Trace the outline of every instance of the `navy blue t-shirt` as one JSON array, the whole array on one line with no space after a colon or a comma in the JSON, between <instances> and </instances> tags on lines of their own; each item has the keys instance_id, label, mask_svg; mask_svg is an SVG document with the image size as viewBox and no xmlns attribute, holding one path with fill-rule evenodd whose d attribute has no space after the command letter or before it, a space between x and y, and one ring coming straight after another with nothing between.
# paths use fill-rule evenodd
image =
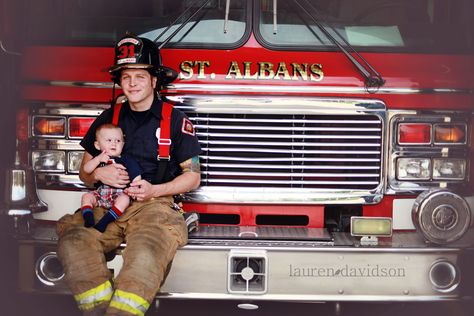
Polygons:
<instances>
[{"instance_id":1,"label":"navy blue t-shirt","mask_svg":"<svg viewBox=\"0 0 474 316\"><path fill-rule=\"evenodd\" d=\"M142 168L140 166L137 162L136 160L129 156L124 155L120 156L121 157L112 156L107 163L101 162L98 167L101 167L114 163L122 164L126 169L128 174L131 181L142 174L143 172ZM100 186L111 187L100 182L94 184L95 188L99 188ZM129 186L128 184L127 187Z\"/></svg>"},{"instance_id":2,"label":"navy blue t-shirt","mask_svg":"<svg viewBox=\"0 0 474 316\"><path fill-rule=\"evenodd\" d=\"M144 172L136 160L131 157L126 155L123 155L119 157L111 157L109 158L115 162L115 163L122 164L126 169L128 173L130 180L132 180L139 176Z\"/></svg>"},{"instance_id":3,"label":"navy blue t-shirt","mask_svg":"<svg viewBox=\"0 0 474 316\"><path fill-rule=\"evenodd\" d=\"M124 102L121 109L118 124L123 130L125 137L125 142L123 154L130 156L137 161L143 170L142 178L154 184L159 165L157 158L158 152L158 138L161 119L162 103L161 99L155 98L154 102L146 114L137 116L133 114L128 102ZM196 136L194 127L185 114L177 109L173 108L171 115L170 138L171 138L170 155L170 160L167 167L164 181L170 181L182 173L179 164L201 153L201 149ZM107 109L94 121L80 144L88 153L95 157L100 153L94 146L96 128L104 123L112 123L113 109Z\"/></svg>"}]
</instances>

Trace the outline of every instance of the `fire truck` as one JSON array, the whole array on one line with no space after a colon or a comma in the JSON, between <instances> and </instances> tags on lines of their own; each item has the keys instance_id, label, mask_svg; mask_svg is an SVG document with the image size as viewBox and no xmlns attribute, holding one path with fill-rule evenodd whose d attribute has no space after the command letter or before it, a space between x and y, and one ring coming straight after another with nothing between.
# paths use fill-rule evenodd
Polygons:
<instances>
[{"instance_id":1,"label":"fire truck","mask_svg":"<svg viewBox=\"0 0 474 316\"><path fill-rule=\"evenodd\" d=\"M423 302L469 300L474 292L472 275L474 204L474 10L472 1L410 0L214 0L72 1L23 0L4 2L3 22L11 31L1 35L2 53L13 57L21 67L19 75L21 98L17 107L15 158L7 172L2 212L18 246L18 288L23 292L69 294L56 253L55 221L79 208L81 194L90 189L77 177L84 149L78 144L97 115L110 106L121 87L113 86L108 69L113 63L113 43L127 31L154 41L161 51L162 64L177 70L179 79L162 87L161 96L186 114L193 123L202 148L200 159L202 180L200 188L178 197L185 210L200 213L199 228L189 234L189 244L179 249L158 299L220 299L250 302L269 301L312 302ZM120 272L123 245L107 258L109 267L116 274Z\"/></svg>"}]
</instances>

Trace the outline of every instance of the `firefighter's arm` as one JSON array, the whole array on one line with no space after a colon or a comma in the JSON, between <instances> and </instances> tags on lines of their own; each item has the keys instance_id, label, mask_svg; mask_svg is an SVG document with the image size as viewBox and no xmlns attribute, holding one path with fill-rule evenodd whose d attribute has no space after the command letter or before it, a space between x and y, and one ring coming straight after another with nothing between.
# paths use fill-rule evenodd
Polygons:
<instances>
[{"instance_id":1,"label":"firefighter's arm","mask_svg":"<svg viewBox=\"0 0 474 316\"><path fill-rule=\"evenodd\" d=\"M86 172L84 167L93 157L89 153L85 152L82 160L79 175L80 179L86 184L91 185L99 181L105 184L118 188L124 188L130 182L128 174L125 167L120 164L112 164L99 168L94 169L93 172Z\"/></svg>"},{"instance_id":2,"label":"firefighter's arm","mask_svg":"<svg viewBox=\"0 0 474 316\"><path fill-rule=\"evenodd\" d=\"M154 197L169 196L184 193L197 188L200 184L200 170L199 157L197 156L187 160L180 164L183 173L171 181L166 183L153 185L146 180L134 181L129 185L131 186L124 191L131 197L139 201L147 200Z\"/></svg>"}]
</instances>

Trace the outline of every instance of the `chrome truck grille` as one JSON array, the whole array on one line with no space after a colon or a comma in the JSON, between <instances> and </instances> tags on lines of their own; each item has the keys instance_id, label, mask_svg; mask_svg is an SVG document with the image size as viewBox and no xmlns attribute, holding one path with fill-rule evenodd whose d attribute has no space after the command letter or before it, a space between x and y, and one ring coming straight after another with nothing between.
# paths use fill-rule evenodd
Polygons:
<instances>
[{"instance_id":1,"label":"chrome truck grille","mask_svg":"<svg viewBox=\"0 0 474 316\"><path fill-rule=\"evenodd\" d=\"M203 151L201 157L202 180L201 189L190 195L191 199L216 201L265 202L308 202L334 199L354 202L354 198L362 198L363 203L374 202L372 194L380 190L383 143L384 105L377 101L294 98L266 98L236 99L232 97L170 97L172 101L183 102L175 106L187 114L194 125Z\"/></svg>"}]
</instances>

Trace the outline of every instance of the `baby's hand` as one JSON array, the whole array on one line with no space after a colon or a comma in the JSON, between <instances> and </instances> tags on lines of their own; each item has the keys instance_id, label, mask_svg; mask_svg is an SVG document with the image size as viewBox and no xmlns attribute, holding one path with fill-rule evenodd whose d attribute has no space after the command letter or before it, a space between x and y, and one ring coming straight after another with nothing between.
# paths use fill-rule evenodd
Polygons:
<instances>
[{"instance_id":1,"label":"baby's hand","mask_svg":"<svg viewBox=\"0 0 474 316\"><path fill-rule=\"evenodd\" d=\"M107 155L106 151L104 151L98 155L100 162L107 163L109 161L110 157L111 156Z\"/></svg>"}]
</instances>

